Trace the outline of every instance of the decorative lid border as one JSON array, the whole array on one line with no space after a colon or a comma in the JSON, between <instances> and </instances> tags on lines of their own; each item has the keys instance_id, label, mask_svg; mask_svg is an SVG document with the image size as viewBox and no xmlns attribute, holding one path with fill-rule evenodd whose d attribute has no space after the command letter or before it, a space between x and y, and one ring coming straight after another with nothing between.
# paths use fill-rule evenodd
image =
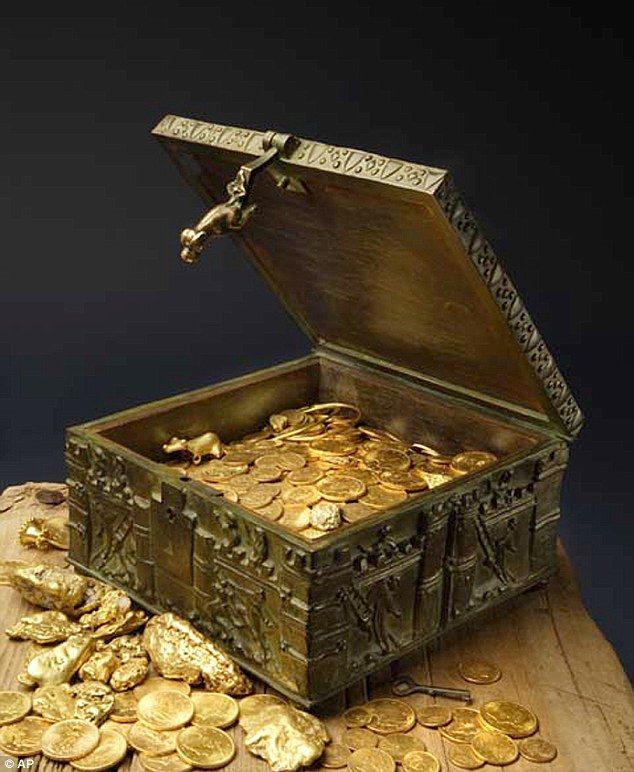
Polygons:
<instances>
[{"instance_id":1,"label":"decorative lid border","mask_svg":"<svg viewBox=\"0 0 634 772\"><path fill-rule=\"evenodd\" d=\"M288 160L295 165L323 170L332 173L378 181L402 188L433 194L447 174L446 170L411 163L353 149L324 144L316 141L300 139ZM256 155L261 155L263 132L209 123L167 114L153 130L152 134L166 138Z\"/></svg>"},{"instance_id":2,"label":"decorative lid border","mask_svg":"<svg viewBox=\"0 0 634 772\"><path fill-rule=\"evenodd\" d=\"M518 292L500 264L490 244L484 236L472 214L467 208L448 174L436 192L435 197L461 241L465 249L504 316L518 344L541 381L550 401L560 417L563 424L571 436L576 436L582 427L584 420L580 409L556 363L530 316Z\"/></svg>"},{"instance_id":3,"label":"decorative lid border","mask_svg":"<svg viewBox=\"0 0 634 772\"><path fill-rule=\"evenodd\" d=\"M518 344L541 381L548 397L569 434L575 437L583 425L582 413L545 343L527 311L517 291L500 264L491 247L451 181L447 170L430 167L309 140L300 139L289 159L294 165L323 170L332 173L361 178L434 196L504 316ZM167 114L153 130L153 134L164 138L255 155L261 155L263 132L209 123Z\"/></svg>"}]
</instances>

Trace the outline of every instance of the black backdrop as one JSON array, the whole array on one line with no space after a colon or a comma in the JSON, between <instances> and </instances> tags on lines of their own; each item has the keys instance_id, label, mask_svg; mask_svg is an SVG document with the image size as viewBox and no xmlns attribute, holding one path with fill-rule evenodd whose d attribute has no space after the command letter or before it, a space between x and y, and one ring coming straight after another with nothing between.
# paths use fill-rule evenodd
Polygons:
<instances>
[{"instance_id":1,"label":"black backdrop","mask_svg":"<svg viewBox=\"0 0 634 772\"><path fill-rule=\"evenodd\" d=\"M229 124L273 128L449 168L517 285L587 415L587 426L575 446L564 495L563 539L574 561L589 610L631 668L631 628L627 628L631 585L631 476L630 355L633 330L626 315L633 261L625 247L624 160L626 87L631 78L623 52L623 22L606 3L593 18L569 7L478 4L470 11L388 3L383 10L229 3L215 7L94 4L91 18L57 7L53 16L18 16L20 6L2 25L3 169L1 323L2 332L0 486L29 479L63 479L63 427L302 354L308 346L247 262L229 243L221 245L192 271L177 261L177 232L201 211L195 195L183 185L148 131L163 113L172 112Z\"/></svg>"}]
</instances>

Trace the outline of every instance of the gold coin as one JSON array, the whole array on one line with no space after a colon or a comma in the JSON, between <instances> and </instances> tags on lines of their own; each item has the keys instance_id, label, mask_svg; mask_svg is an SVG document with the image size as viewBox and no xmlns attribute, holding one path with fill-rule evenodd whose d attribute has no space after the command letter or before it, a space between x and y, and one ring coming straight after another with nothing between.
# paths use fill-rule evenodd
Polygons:
<instances>
[{"instance_id":1,"label":"gold coin","mask_svg":"<svg viewBox=\"0 0 634 772\"><path fill-rule=\"evenodd\" d=\"M342 715L347 727L363 727L368 724L372 717L372 713L362 706L358 706L347 709Z\"/></svg>"},{"instance_id":2,"label":"gold coin","mask_svg":"<svg viewBox=\"0 0 634 772\"><path fill-rule=\"evenodd\" d=\"M394 772L396 766L392 757L387 753L376 748L362 748L353 752L348 761L348 769L352 772Z\"/></svg>"},{"instance_id":3,"label":"gold coin","mask_svg":"<svg viewBox=\"0 0 634 772\"><path fill-rule=\"evenodd\" d=\"M329 532L310 527L309 527L301 530L301 537L311 540L315 540L324 536Z\"/></svg>"},{"instance_id":4,"label":"gold coin","mask_svg":"<svg viewBox=\"0 0 634 772\"><path fill-rule=\"evenodd\" d=\"M206 725L221 728L225 728L233 724L237 720L239 713L239 709L237 701L226 694L210 692L192 692L191 699L194 704L194 714L191 720L192 725Z\"/></svg>"},{"instance_id":5,"label":"gold coin","mask_svg":"<svg viewBox=\"0 0 634 772\"><path fill-rule=\"evenodd\" d=\"M303 531L309 527L310 523L310 509L307 507L302 506L298 507L284 507L284 512L282 518L277 522L293 530Z\"/></svg>"},{"instance_id":6,"label":"gold coin","mask_svg":"<svg viewBox=\"0 0 634 772\"><path fill-rule=\"evenodd\" d=\"M191 469L188 470L188 474L197 478L201 478L212 483L230 479L238 475L246 472L249 468L247 464L240 466L226 464L221 460L215 459L202 466L195 472Z\"/></svg>"},{"instance_id":7,"label":"gold coin","mask_svg":"<svg viewBox=\"0 0 634 772\"><path fill-rule=\"evenodd\" d=\"M397 490L404 490L410 492L422 491L428 487L423 471L418 469L400 471L386 470L380 473L378 477L379 483L384 487Z\"/></svg>"},{"instance_id":8,"label":"gold coin","mask_svg":"<svg viewBox=\"0 0 634 772\"><path fill-rule=\"evenodd\" d=\"M252 463L255 459L255 452L246 450L231 449L222 458L223 463L230 466L238 466L240 467Z\"/></svg>"},{"instance_id":9,"label":"gold coin","mask_svg":"<svg viewBox=\"0 0 634 772\"><path fill-rule=\"evenodd\" d=\"M497 462L497 457L491 453L480 451L468 451L457 455L453 457L450 466L450 470L455 473L460 475L469 474L478 471Z\"/></svg>"},{"instance_id":10,"label":"gold coin","mask_svg":"<svg viewBox=\"0 0 634 772\"><path fill-rule=\"evenodd\" d=\"M230 735L219 728L198 726L190 726L180 732L176 740L177 752L181 759L192 766L207 769L214 769L228 764L233 758L235 754L235 745Z\"/></svg>"},{"instance_id":11,"label":"gold coin","mask_svg":"<svg viewBox=\"0 0 634 772\"><path fill-rule=\"evenodd\" d=\"M428 751L420 751L416 750L406 755L403 761L403 772L440 772L441 767L438 759L435 755Z\"/></svg>"},{"instance_id":12,"label":"gold coin","mask_svg":"<svg viewBox=\"0 0 634 772\"><path fill-rule=\"evenodd\" d=\"M152 692L162 690L170 690L179 692L188 695L191 691L190 685L182 681L164 678L160 676L152 676L145 679L142 683L135 687L133 691L138 700Z\"/></svg>"},{"instance_id":13,"label":"gold coin","mask_svg":"<svg viewBox=\"0 0 634 772\"><path fill-rule=\"evenodd\" d=\"M387 698L373 700L365 706L373 715L371 720L367 726L371 730L380 734L386 734L398 732L407 732L416 724L416 716L414 711L411 706L400 700Z\"/></svg>"},{"instance_id":14,"label":"gold coin","mask_svg":"<svg viewBox=\"0 0 634 772\"><path fill-rule=\"evenodd\" d=\"M378 476L372 470L363 468L353 467L347 467L341 472L347 476L357 479L367 487L378 483ZM339 474L339 470L331 472L331 474Z\"/></svg>"},{"instance_id":15,"label":"gold coin","mask_svg":"<svg viewBox=\"0 0 634 772\"><path fill-rule=\"evenodd\" d=\"M350 523L354 523L367 518L372 515L376 514L376 509L360 503L350 503L344 505L342 508L342 515L344 520Z\"/></svg>"},{"instance_id":16,"label":"gold coin","mask_svg":"<svg viewBox=\"0 0 634 772\"><path fill-rule=\"evenodd\" d=\"M239 494L244 493L256 484L256 482L250 474L240 474L230 479L225 485L224 490L229 491L233 491Z\"/></svg>"},{"instance_id":17,"label":"gold coin","mask_svg":"<svg viewBox=\"0 0 634 772\"><path fill-rule=\"evenodd\" d=\"M284 700L274 695L266 694L254 694L241 699L238 703L240 719L248 719L259 713L263 710L268 707L286 704Z\"/></svg>"},{"instance_id":18,"label":"gold coin","mask_svg":"<svg viewBox=\"0 0 634 772\"><path fill-rule=\"evenodd\" d=\"M321 437L311 442L309 447L311 452L317 455L332 456L346 456L355 452L357 448L356 443L343 439L339 439L335 437Z\"/></svg>"},{"instance_id":19,"label":"gold coin","mask_svg":"<svg viewBox=\"0 0 634 772\"><path fill-rule=\"evenodd\" d=\"M358 502L374 509L385 509L396 505L408 499L406 491L399 491L385 488L379 485L373 485L368 488L366 495L361 498Z\"/></svg>"},{"instance_id":20,"label":"gold coin","mask_svg":"<svg viewBox=\"0 0 634 772\"><path fill-rule=\"evenodd\" d=\"M310 485L298 486L288 489L281 494L285 505L294 506L302 506L306 507L316 504L321 500L322 496L318 489L314 486Z\"/></svg>"},{"instance_id":21,"label":"gold coin","mask_svg":"<svg viewBox=\"0 0 634 772\"><path fill-rule=\"evenodd\" d=\"M366 491L366 485L361 481L353 477L341 474L324 477L315 486L321 495L326 499L330 501L341 502L352 501L361 497Z\"/></svg>"},{"instance_id":22,"label":"gold coin","mask_svg":"<svg viewBox=\"0 0 634 772\"><path fill-rule=\"evenodd\" d=\"M275 464L279 466L284 470L291 472L303 468L306 464L306 458L300 453L293 451L278 452Z\"/></svg>"},{"instance_id":23,"label":"gold coin","mask_svg":"<svg viewBox=\"0 0 634 772\"><path fill-rule=\"evenodd\" d=\"M261 515L271 521L276 521L284 514L284 507L280 500L273 500L271 503L263 507L254 510L256 513Z\"/></svg>"},{"instance_id":24,"label":"gold coin","mask_svg":"<svg viewBox=\"0 0 634 772\"><path fill-rule=\"evenodd\" d=\"M173 753L163 756L155 757L142 753L138 755L141 767L149 772L188 772L192 769L191 765L187 764L181 760L177 753Z\"/></svg>"},{"instance_id":25,"label":"gold coin","mask_svg":"<svg viewBox=\"0 0 634 772\"><path fill-rule=\"evenodd\" d=\"M499 680L502 674L500 669L494 664L485 660L474 659L470 659L459 662L458 670L461 677L466 681L477 684L490 684Z\"/></svg>"},{"instance_id":26,"label":"gold coin","mask_svg":"<svg viewBox=\"0 0 634 772\"><path fill-rule=\"evenodd\" d=\"M287 477L287 480L294 485L313 485L323 477L323 472L316 466L308 465L301 468L297 469L290 472Z\"/></svg>"},{"instance_id":27,"label":"gold coin","mask_svg":"<svg viewBox=\"0 0 634 772\"><path fill-rule=\"evenodd\" d=\"M42 737L45 731L50 727L50 723L41 718L33 716L28 716L17 722L0 727L0 750L11 756L32 756L40 753L42 749Z\"/></svg>"},{"instance_id":28,"label":"gold coin","mask_svg":"<svg viewBox=\"0 0 634 772\"><path fill-rule=\"evenodd\" d=\"M452 710L448 707L440 705L429 705L415 708L416 716L419 723L424 726L430 728L438 728L447 724L451 721L453 717Z\"/></svg>"},{"instance_id":29,"label":"gold coin","mask_svg":"<svg viewBox=\"0 0 634 772\"><path fill-rule=\"evenodd\" d=\"M146 695L139 700L137 707L137 714L140 720L148 726L158 731L170 730L182 727L190 721L194 714L194 703L190 697L175 691L159 690Z\"/></svg>"},{"instance_id":30,"label":"gold coin","mask_svg":"<svg viewBox=\"0 0 634 772\"><path fill-rule=\"evenodd\" d=\"M176 738L181 729L169 731L158 731L150 728L139 721L131 726L127 739L132 748L139 752L152 756L161 756L169 754L176 750Z\"/></svg>"},{"instance_id":31,"label":"gold coin","mask_svg":"<svg viewBox=\"0 0 634 772\"><path fill-rule=\"evenodd\" d=\"M113 731L117 731L121 734L127 739L133 723L128 723L116 722L108 718L104 723L100 725L100 730L107 729L112 729Z\"/></svg>"},{"instance_id":32,"label":"gold coin","mask_svg":"<svg viewBox=\"0 0 634 772\"><path fill-rule=\"evenodd\" d=\"M16 691L0 691L0 726L17 722L26 716L30 711L32 706L32 702L30 694Z\"/></svg>"},{"instance_id":33,"label":"gold coin","mask_svg":"<svg viewBox=\"0 0 634 772\"><path fill-rule=\"evenodd\" d=\"M137 721L137 708L138 700L133 692L129 691L115 694L113 707L109 715L110 720L120 723L131 723Z\"/></svg>"},{"instance_id":34,"label":"gold coin","mask_svg":"<svg viewBox=\"0 0 634 772\"><path fill-rule=\"evenodd\" d=\"M426 744L420 739L412 735L397 733L393 733L380 738L378 748L390 754L397 763L402 763L405 756L409 753L415 751L427 751Z\"/></svg>"},{"instance_id":35,"label":"gold coin","mask_svg":"<svg viewBox=\"0 0 634 772\"><path fill-rule=\"evenodd\" d=\"M245 507L252 509L258 509L270 504L276 495L275 491L261 483L259 483L240 496L240 503Z\"/></svg>"},{"instance_id":36,"label":"gold coin","mask_svg":"<svg viewBox=\"0 0 634 772\"><path fill-rule=\"evenodd\" d=\"M378 448L372 449L365 455L364 462L365 465L376 471L405 471L409 469L411 465L410 459L407 453L400 449L381 444Z\"/></svg>"},{"instance_id":37,"label":"gold coin","mask_svg":"<svg viewBox=\"0 0 634 772\"><path fill-rule=\"evenodd\" d=\"M350 756L350 751L343 744L332 742L325 746L324 751L319 760L321 767L336 769L346 767Z\"/></svg>"},{"instance_id":38,"label":"gold coin","mask_svg":"<svg viewBox=\"0 0 634 772\"><path fill-rule=\"evenodd\" d=\"M128 748L126 739L120 732L112 730L106 728L102 728L99 733L99 742L95 749L79 759L73 760L70 763L73 768L87 772L100 772L118 766L125 756Z\"/></svg>"},{"instance_id":39,"label":"gold coin","mask_svg":"<svg viewBox=\"0 0 634 772\"><path fill-rule=\"evenodd\" d=\"M282 471L280 467L269 465L255 466L250 475L253 481L262 482L262 483L279 481L282 476Z\"/></svg>"},{"instance_id":40,"label":"gold coin","mask_svg":"<svg viewBox=\"0 0 634 772\"><path fill-rule=\"evenodd\" d=\"M474 753L471 745L463 744L451 744L448 753L448 757L451 763L459 768L471 770L480 768L484 765L484 761Z\"/></svg>"},{"instance_id":41,"label":"gold coin","mask_svg":"<svg viewBox=\"0 0 634 772\"><path fill-rule=\"evenodd\" d=\"M59 761L71 761L87 755L97 747L100 738L99 729L92 723L84 719L66 719L50 726L43 734L41 740L43 754L51 759Z\"/></svg>"},{"instance_id":42,"label":"gold coin","mask_svg":"<svg viewBox=\"0 0 634 772\"><path fill-rule=\"evenodd\" d=\"M513 763L519 757L519 750L516 742L506 735L499 732L493 732L482 730L472 739L471 746L475 754L480 757L486 762L494 765L503 766Z\"/></svg>"},{"instance_id":43,"label":"gold coin","mask_svg":"<svg viewBox=\"0 0 634 772\"><path fill-rule=\"evenodd\" d=\"M540 737L531 737L520 740L519 744L519 751L522 757L534 763L546 763L554 760L557 755L557 749L555 745L548 741Z\"/></svg>"},{"instance_id":44,"label":"gold coin","mask_svg":"<svg viewBox=\"0 0 634 772\"><path fill-rule=\"evenodd\" d=\"M371 732L366 729L357 726L349 728L344 732L341 741L343 744L352 750L357 750L363 748L373 748L377 746L378 742L378 738Z\"/></svg>"},{"instance_id":45,"label":"gold coin","mask_svg":"<svg viewBox=\"0 0 634 772\"><path fill-rule=\"evenodd\" d=\"M239 503L239 497L238 493L230 489L226 489L228 490L224 490L223 495L224 498L233 503Z\"/></svg>"},{"instance_id":46,"label":"gold coin","mask_svg":"<svg viewBox=\"0 0 634 772\"><path fill-rule=\"evenodd\" d=\"M482 727L479 720L480 713L478 710L467 708L454 708L452 712L453 717L451 722L445 726L441 726L439 731L443 737L453 742L460 743L470 743L477 733L481 731Z\"/></svg>"},{"instance_id":47,"label":"gold coin","mask_svg":"<svg viewBox=\"0 0 634 772\"><path fill-rule=\"evenodd\" d=\"M496 730L515 738L523 738L531 735L537 730L538 724L536 716L527 708L519 704L512 702L495 700L487 703L481 708L481 715L486 724Z\"/></svg>"}]
</instances>

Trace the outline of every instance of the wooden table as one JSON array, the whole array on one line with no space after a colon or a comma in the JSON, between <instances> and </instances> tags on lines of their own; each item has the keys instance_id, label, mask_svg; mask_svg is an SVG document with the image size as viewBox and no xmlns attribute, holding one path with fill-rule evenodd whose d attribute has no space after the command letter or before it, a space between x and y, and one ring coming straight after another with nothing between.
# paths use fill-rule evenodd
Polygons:
<instances>
[{"instance_id":1,"label":"wooden table","mask_svg":"<svg viewBox=\"0 0 634 772\"><path fill-rule=\"evenodd\" d=\"M631 737L634 721L632 688L613 650L584 609L568 558L560 545L558 573L547 588L536 590L493 612L489 620L472 629L460 630L442 641L441 646L384 671L347 692L338 703L329 705L330 717L325 719L332 737L338 739L345 726L337 715L343 707L389 692L389 679L405 671L421 682L466 688L456 673L456 663L464 656L482 656L498 664L504 673L500 681L490 686L471 686L475 707L493 698L515 700L531 707L539 717L541 734L556 744L560 755L550 764L537 765L521 760L507 768L516 772L547 770L586 772L616 772L634 769L634 749ZM7 489L0 499L0 556L64 563L65 552L55 551L44 553L20 548L17 538L19 527L28 516L63 513L65 504L53 505L40 504L35 495L39 489L61 489L60 485L39 483ZM22 666L25 644L0 637L0 689L18 689L16 677ZM3 628L33 610L11 587L0 587L0 603ZM240 728L231 729L239 751L226 772L264 772L270 767L247 752L242 743ZM447 761L447 746L437 732L418 726L411 732L421 737L441 761L444 771L457 769ZM65 766L39 758L32 769L61 770ZM126 770L142 769L134 755L119 768ZM427 705L434 701L420 695L406 700ZM259 683L258 691L269 690ZM484 770L500 769L485 765Z\"/></svg>"}]
</instances>

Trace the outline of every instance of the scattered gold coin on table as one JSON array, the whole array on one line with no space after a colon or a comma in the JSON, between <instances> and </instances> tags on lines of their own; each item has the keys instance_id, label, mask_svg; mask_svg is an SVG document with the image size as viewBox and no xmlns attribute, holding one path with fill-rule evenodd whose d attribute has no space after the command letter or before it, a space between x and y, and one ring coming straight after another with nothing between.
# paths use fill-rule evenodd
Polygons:
<instances>
[{"instance_id":1,"label":"scattered gold coin on table","mask_svg":"<svg viewBox=\"0 0 634 772\"><path fill-rule=\"evenodd\" d=\"M159 731L150 728L139 721L132 725L127 737L130 746L140 753L144 753L150 756L160 756L168 754L176 750L176 737L181 730Z\"/></svg>"},{"instance_id":2,"label":"scattered gold coin on table","mask_svg":"<svg viewBox=\"0 0 634 772\"><path fill-rule=\"evenodd\" d=\"M194 703L189 696L170 690L159 690L146 695L139 700L137 707L137 715L142 722L151 728L160 731L175 729L185 726L192 718L194 714Z\"/></svg>"},{"instance_id":3,"label":"scattered gold coin on table","mask_svg":"<svg viewBox=\"0 0 634 772\"><path fill-rule=\"evenodd\" d=\"M427 751L426 744L419 738L411 735L399 733L393 733L380 738L377 748L390 754L397 763L401 763L407 754L413 751Z\"/></svg>"},{"instance_id":4,"label":"scattered gold coin on table","mask_svg":"<svg viewBox=\"0 0 634 772\"><path fill-rule=\"evenodd\" d=\"M346 767L350 758L350 752L346 746L340 743L332 742L326 745L322 755L319 760L319 764L323 767L329 769L337 769Z\"/></svg>"},{"instance_id":5,"label":"scattered gold coin on table","mask_svg":"<svg viewBox=\"0 0 634 772\"><path fill-rule=\"evenodd\" d=\"M73 768L86 772L99 772L110 769L119 765L126 755L128 747L126 739L120 732L105 728L102 728L99 733L99 740L98 744L94 750L78 759L69 762Z\"/></svg>"},{"instance_id":6,"label":"scattered gold coin on table","mask_svg":"<svg viewBox=\"0 0 634 772\"><path fill-rule=\"evenodd\" d=\"M84 719L66 719L50 726L43 734L41 739L42 751L44 755L53 760L60 761L71 761L85 756L97 747L100 737L99 729L92 723Z\"/></svg>"},{"instance_id":7,"label":"scattered gold coin on table","mask_svg":"<svg viewBox=\"0 0 634 772\"><path fill-rule=\"evenodd\" d=\"M352 750L357 750L363 748L372 748L378 745L378 739L374 733L359 726L348 728L343 734L341 742L346 746Z\"/></svg>"},{"instance_id":8,"label":"scattered gold coin on table","mask_svg":"<svg viewBox=\"0 0 634 772\"><path fill-rule=\"evenodd\" d=\"M14 723L22 719L30 712L32 705L31 695L27 693L14 691L0 691L0 726Z\"/></svg>"},{"instance_id":9,"label":"scattered gold coin on table","mask_svg":"<svg viewBox=\"0 0 634 772\"><path fill-rule=\"evenodd\" d=\"M9 755L19 757L36 755L42 751L42 737L45 731L50 727L50 723L41 718L33 716L28 716L17 722L0 727L0 750Z\"/></svg>"},{"instance_id":10,"label":"scattered gold coin on table","mask_svg":"<svg viewBox=\"0 0 634 772\"><path fill-rule=\"evenodd\" d=\"M466 681L476 684L490 684L496 682L500 679L502 674L500 669L495 665L485 660L475 659L468 659L460 662L458 666L458 670L461 677Z\"/></svg>"},{"instance_id":11,"label":"scattered gold coin on table","mask_svg":"<svg viewBox=\"0 0 634 772\"><path fill-rule=\"evenodd\" d=\"M519 751L522 757L534 763L546 763L555 759L557 755L557 749L554 744L540 737L529 737L519 741Z\"/></svg>"},{"instance_id":12,"label":"scattered gold coin on table","mask_svg":"<svg viewBox=\"0 0 634 772\"><path fill-rule=\"evenodd\" d=\"M407 754L403 760L402 764L403 768L403 772L440 772L441 767L438 758L432 753L428 751L420 751L416 750Z\"/></svg>"},{"instance_id":13,"label":"scattered gold coin on table","mask_svg":"<svg viewBox=\"0 0 634 772\"><path fill-rule=\"evenodd\" d=\"M515 738L523 738L531 735L537 730L538 724L536 716L527 708L517 703L507 701L495 700L486 703L481 709L481 719L485 728L491 728Z\"/></svg>"},{"instance_id":14,"label":"scattered gold coin on table","mask_svg":"<svg viewBox=\"0 0 634 772\"><path fill-rule=\"evenodd\" d=\"M470 770L478 769L484 766L484 760L476 755L471 745L463 744L452 744L449 748L448 755L449 761L454 765L460 768Z\"/></svg>"},{"instance_id":15,"label":"scattered gold coin on table","mask_svg":"<svg viewBox=\"0 0 634 772\"><path fill-rule=\"evenodd\" d=\"M226 728L233 724L237 720L239 713L239 709L237 701L231 697L222 693L206 692L192 692L191 699L194 705L194 714L190 722L195 725L206 725L221 728Z\"/></svg>"},{"instance_id":16,"label":"scattered gold coin on table","mask_svg":"<svg viewBox=\"0 0 634 772\"><path fill-rule=\"evenodd\" d=\"M406 732L412 728L416 722L416 715L412 707L407 703L401 700L386 698L380 698L369 702L366 707L373 714L371 719L367 726L374 732L381 734L387 734L397 732Z\"/></svg>"},{"instance_id":17,"label":"scattered gold coin on table","mask_svg":"<svg viewBox=\"0 0 634 772\"><path fill-rule=\"evenodd\" d=\"M352 772L393 772L396 768L396 764L392 757L387 753L376 748L362 748L353 752L348 761L348 769Z\"/></svg>"},{"instance_id":18,"label":"scattered gold coin on table","mask_svg":"<svg viewBox=\"0 0 634 772\"><path fill-rule=\"evenodd\" d=\"M172 753L162 756L149 756L146 754L142 753L138 755L141 767L149 772L190 772L194 767L182 761L177 753Z\"/></svg>"},{"instance_id":19,"label":"scattered gold coin on table","mask_svg":"<svg viewBox=\"0 0 634 772\"><path fill-rule=\"evenodd\" d=\"M176 749L179 756L183 761L192 766L204 769L214 769L228 764L233 758L235 754L235 745L232 738L227 733L220 729L212 727L190 726L180 731L176 739Z\"/></svg>"},{"instance_id":20,"label":"scattered gold coin on table","mask_svg":"<svg viewBox=\"0 0 634 772\"><path fill-rule=\"evenodd\" d=\"M439 705L431 705L427 706L415 707L416 716L419 723L424 726L430 728L438 728L447 724L451 721L453 716L451 708Z\"/></svg>"},{"instance_id":21,"label":"scattered gold coin on table","mask_svg":"<svg viewBox=\"0 0 634 772\"><path fill-rule=\"evenodd\" d=\"M347 727L363 727L368 724L372 717L372 713L366 708L362 706L358 706L347 709L344 713L343 718Z\"/></svg>"},{"instance_id":22,"label":"scattered gold coin on table","mask_svg":"<svg viewBox=\"0 0 634 772\"><path fill-rule=\"evenodd\" d=\"M472 739L471 746L475 754L490 764L501 766L507 765L512 763L518 758L519 752L517 744L513 739L500 732L494 732L482 730Z\"/></svg>"},{"instance_id":23,"label":"scattered gold coin on table","mask_svg":"<svg viewBox=\"0 0 634 772\"><path fill-rule=\"evenodd\" d=\"M469 708L454 708L452 712L452 721L446 725L440 727L439 731L441 735L452 742L459 743L470 743L475 736L482 728L480 721L480 711Z\"/></svg>"}]
</instances>

